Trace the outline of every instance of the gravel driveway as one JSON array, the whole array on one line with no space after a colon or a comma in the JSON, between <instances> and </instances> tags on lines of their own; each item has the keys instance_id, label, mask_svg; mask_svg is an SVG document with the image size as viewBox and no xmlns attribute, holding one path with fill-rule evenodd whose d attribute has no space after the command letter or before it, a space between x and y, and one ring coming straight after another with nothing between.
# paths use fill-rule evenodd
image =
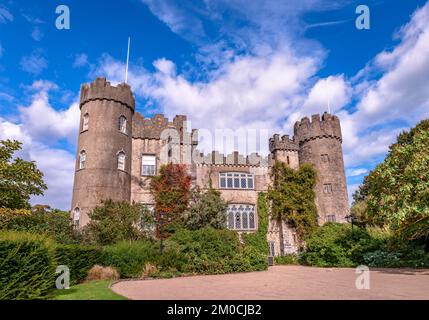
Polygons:
<instances>
[{"instance_id":1,"label":"gravel driveway","mask_svg":"<svg viewBox=\"0 0 429 320\"><path fill-rule=\"evenodd\" d=\"M268 271L219 275L185 277L170 279L121 281L112 286L112 290L131 299L158 300L228 300L299 299L429 299L429 270L395 269L370 269L369 278L370 289L357 289L355 284L358 276L353 268L318 268L299 266L271 266Z\"/></svg>"}]
</instances>

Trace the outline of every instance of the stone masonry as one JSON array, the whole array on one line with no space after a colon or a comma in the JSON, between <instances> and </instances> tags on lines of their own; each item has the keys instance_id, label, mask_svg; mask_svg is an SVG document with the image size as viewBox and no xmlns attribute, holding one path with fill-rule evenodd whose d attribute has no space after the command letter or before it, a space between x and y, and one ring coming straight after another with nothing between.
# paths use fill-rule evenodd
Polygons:
<instances>
[{"instance_id":1,"label":"stone masonry","mask_svg":"<svg viewBox=\"0 0 429 320\"><path fill-rule=\"evenodd\" d=\"M315 190L316 194L316 202L320 224L330 221L344 222L349 212L349 208L343 158L341 129L338 117L327 113L304 118L294 125L294 137L275 135L269 139L269 154L266 158L255 153L245 156L236 152L226 156L216 151L205 155L198 151L198 130L187 128L187 117L179 114L171 121L159 114L147 119L135 111L135 100L130 88L127 84L112 85L103 78L97 78L93 83L82 85L80 103L81 117L79 131L77 157L71 210L73 219L78 227L82 227L89 222L88 213L105 199L109 199L143 203L150 208L154 205L149 189L149 178L158 171L161 165L169 162L186 164L194 185L206 189L210 186L220 190L222 197L229 203L228 214L228 228L243 232L254 232L258 226L256 207L258 193L267 190L270 184L270 168L275 161L282 161L295 170L303 163L311 163L317 170L318 178ZM280 255L297 251L296 234L285 221L270 220L267 237L272 255Z\"/></svg>"}]
</instances>

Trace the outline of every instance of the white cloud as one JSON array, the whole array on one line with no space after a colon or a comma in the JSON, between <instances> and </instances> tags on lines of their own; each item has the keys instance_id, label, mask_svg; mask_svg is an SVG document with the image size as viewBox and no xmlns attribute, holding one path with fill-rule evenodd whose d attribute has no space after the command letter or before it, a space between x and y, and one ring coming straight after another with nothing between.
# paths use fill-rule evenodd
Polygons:
<instances>
[{"instance_id":1,"label":"white cloud","mask_svg":"<svg viewBox=\"0 0 429 320\"><path fill-rule=\"evenodd\" d=\"M368 169L364 168L355 168L353 169L348 169L346 172L346 176L349 177L354 177L363 175L367 173L368 173Z\"/></svg>"},{"instance_id":2,"label":"white cloud","mask_svg":"<svg viewBox=\"0 0 429 320\"><path fill-rule=\"evenodd\" d=\"M54 83L47 81L37 81L32 84L31 89L38 91L33 95L31 104L28 106L20 106L19 108L21 121L25 126L28 133L35 139L40 141L49 140L52 142L65 138L74 143L77 135L77 128L79 121L79 109L78 102L74 102L68 109L62 110L57 110L52 107L49 102L48 95L49 90L57 89L57 87Z\"/></svg>"},{"instance_id":3,"label":"white cloud","mask_svg":"<svg viewBox=\"0 0 429 320\"><path fill-rule=\"evenodd\" d=\"M36 25L33 29L31 34L32 38L36 41L41 41L44 35L40 28L37 26Z\"/></svg>"},{"instance_id":4,"label":"white cloud","mask_svg":"<svg viewBox=\"0 0 429 320\"><path fill-rule=\"evenodd\" d=\"M0 6L0 23L5 23L12 22L14 19L13 15L12 15L8 9L2 6Z\"/></svg>"},{"instance_id":5,"label":"white cloud","mask_svg":"<svg viewBox=\"0 0 429 320\"><path fill-rule=\"evenodd\" d=\"M35 52L29 56L25 56L21 58L20 65L22 70L31 74L35 75L39 75L43 70L47 68L48 64L48 61L42 56L39 53Z\"/></svg>"},{"instance_id":6,"label":"white cloud","mask_svg":"<svg viewBox=\"0 0 429 320\"><path fill-rule=\"evenodd\" d=\"M86 65L89 65L88 58L87 54L83 53L75 55L75 60L74 58L73 66L74 68L78 68L82 67Z\"/></svg>"},{"instance_id":7,"label":"white cloud","mask_svg":"<svg viewBox=\"0 0 429 320\"><path fill-rule=\"evenodd\" d=\"M396 37L400 40L399 44L390 51L384 51L377 55L359 74L356 78L362 82L355 83L355 94L359 99L354 113L340 112L339 115L342 121L343 136L345 153L345 163L350 166L369 164L377 157L384 155L388 150L388 146L394 142L400 131L412 126L429 115L429 53L429 2L414 13L409 23L402 27ZM374 81L367 78L381 72L381 76Z\"/></svg>"},{"instance_id":8,"label":"white cloud","mask_svg":"<svg viewBox=\"0 0 429 320\"><path fill-rule=\"evenodd\" d=\"M79 112L77 103L73 103L70 107L64 110L56 110L49 103L48 95L49 91L58 89L57 85L48 81L35 81L32 85L25 88L29 92L33 91L31 102L28 106L22 106L18 107L20 121L16 122L0 118L0 139L15 139L23 142L23 148L18 155L27 160L36 161L38 167L44 174L44 179L48 186L48 189L43 196L33 197L31 201L34 205L38 203L47 204L65 210L69 210L73 185L74 165L75 154L56 146L57 142L61 139L66 138L73 144L75 143L79 121Z\"/></svg>"}]
</instances>

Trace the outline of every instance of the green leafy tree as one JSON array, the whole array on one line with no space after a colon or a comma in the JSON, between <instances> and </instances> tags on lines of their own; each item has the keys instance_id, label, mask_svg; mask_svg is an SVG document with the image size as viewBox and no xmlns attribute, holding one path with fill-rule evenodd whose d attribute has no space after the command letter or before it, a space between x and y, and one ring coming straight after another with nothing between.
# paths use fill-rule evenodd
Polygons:
<instances>
[{"instance_id":1,"label":"green leafy tree","mask_svg":"<svg viewBox=\"0 0 429 320\"><path fill-rule=\"evenodd\" d=\"M409 240L427 238L427 247L429 240L429 132L429 120L424 120L409 131L401 133L397 138L397 142L390 146L389 152L383 163L379 164L365 179L359 190L359 196L366 201L367 207L368 223L388 227L402 237Z\"/></svg>"},{"instance_id":2,"label":"green leafy tree","mask_svg":"<svg viewBox=\"0 0 429 320\"><path fill-rule=\"evenodd\" d=\"M140 229L140 224L142 217L146 211L141 204L132 203L132 204L124 201L116 202L109 199L102 202L102 204L89 213L90 223L84 227L82 231L85 242L102 245L106 245L113 244L122 240L138 240L144 237L144 233Z\"/></svg>"},{"instance_id":3,"label":"green leafy tree","mask_svg":"<svg viewBox=\"0 0 429 320\"><path fill-rule=\"evenodd\" d=\"M308 164L304 164L297 170L292 169L284 163L280 162L276 162L272 169L271 175L273 183L268 192L268 198L271 202L271 211L273 219L282 219L287 221L292 227L296 228L299 237L302 240L311 233L317 226L317 209L315 203L315 195L314 188L316 181L316 172L312 166Z\"/></svg>"},{"instance_id":4,"label":"green leafy tree","mask_svg":"<svg viewBox=\"0 0 429 320\"><path fill-rule=\"evenodd\" d=\"M0 207L16 209L29 208L31 207L29 201L31 195L43 195L44 190L48 189L43 180L43 174L37 167L35 162L31 161L26 161L18 157L14 158L13 156L15 152L20 150L22 145L19 141L13 140L2 140L0 143Z\"/></svg>"},{"instance_id":5,"label":"green leafy tree","mask_svg":"<svg viewBox=\"0 0 429 320\"><path fill-rule=\"evenodd\" d=\"M227 202L222 199L219 191L211 188L206 191L202 191L199 187L196 187L191 190L190 204L188 209L184 213L182 219L184 225L187 229L194 230L209 226L216 229L222 229L226 227L226 214L228 205Z\"/></svg>"}]
</instances>

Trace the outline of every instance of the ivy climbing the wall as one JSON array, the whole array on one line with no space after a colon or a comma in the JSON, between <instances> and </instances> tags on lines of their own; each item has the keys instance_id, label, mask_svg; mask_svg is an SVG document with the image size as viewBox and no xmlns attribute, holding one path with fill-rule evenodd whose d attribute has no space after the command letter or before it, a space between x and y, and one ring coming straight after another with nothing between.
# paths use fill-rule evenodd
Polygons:
<instances>
[{"instance_id":1,"label":"ivy climbing the wall","mask_svg":"<svg viewBox=\"0 0 429 320\"><path fill-rule=\"evenodd\" d=\"M252 270L258 271L262 270L266 270L268 266L268 244L267 240L268 224L268 214L267 193L259 193L258 196L257 210L258 216L258 228L257 232L253 233L243 234L244 246L244 251L249 260Z\"/></svg>"},{"instance_id":2,"label":"ivy climbing the wall","mask_svg":"<svg viewBox=\"0 0 429 320\"><path fill-rule=\"evenodd\" d=\"M308 164L302 164L298 170L291 169L286 163L276 162L272 169L271 176L273 183L268 192L267 198L271 203L271 213L273 219L282 219L289 223L292 227L296 229L299 239L302 241L312 233L318 227L317 218L317 209L315 203L315 196L314 187L316 183L316 172L312 165Z\"/></svg>"}]
</instances>

